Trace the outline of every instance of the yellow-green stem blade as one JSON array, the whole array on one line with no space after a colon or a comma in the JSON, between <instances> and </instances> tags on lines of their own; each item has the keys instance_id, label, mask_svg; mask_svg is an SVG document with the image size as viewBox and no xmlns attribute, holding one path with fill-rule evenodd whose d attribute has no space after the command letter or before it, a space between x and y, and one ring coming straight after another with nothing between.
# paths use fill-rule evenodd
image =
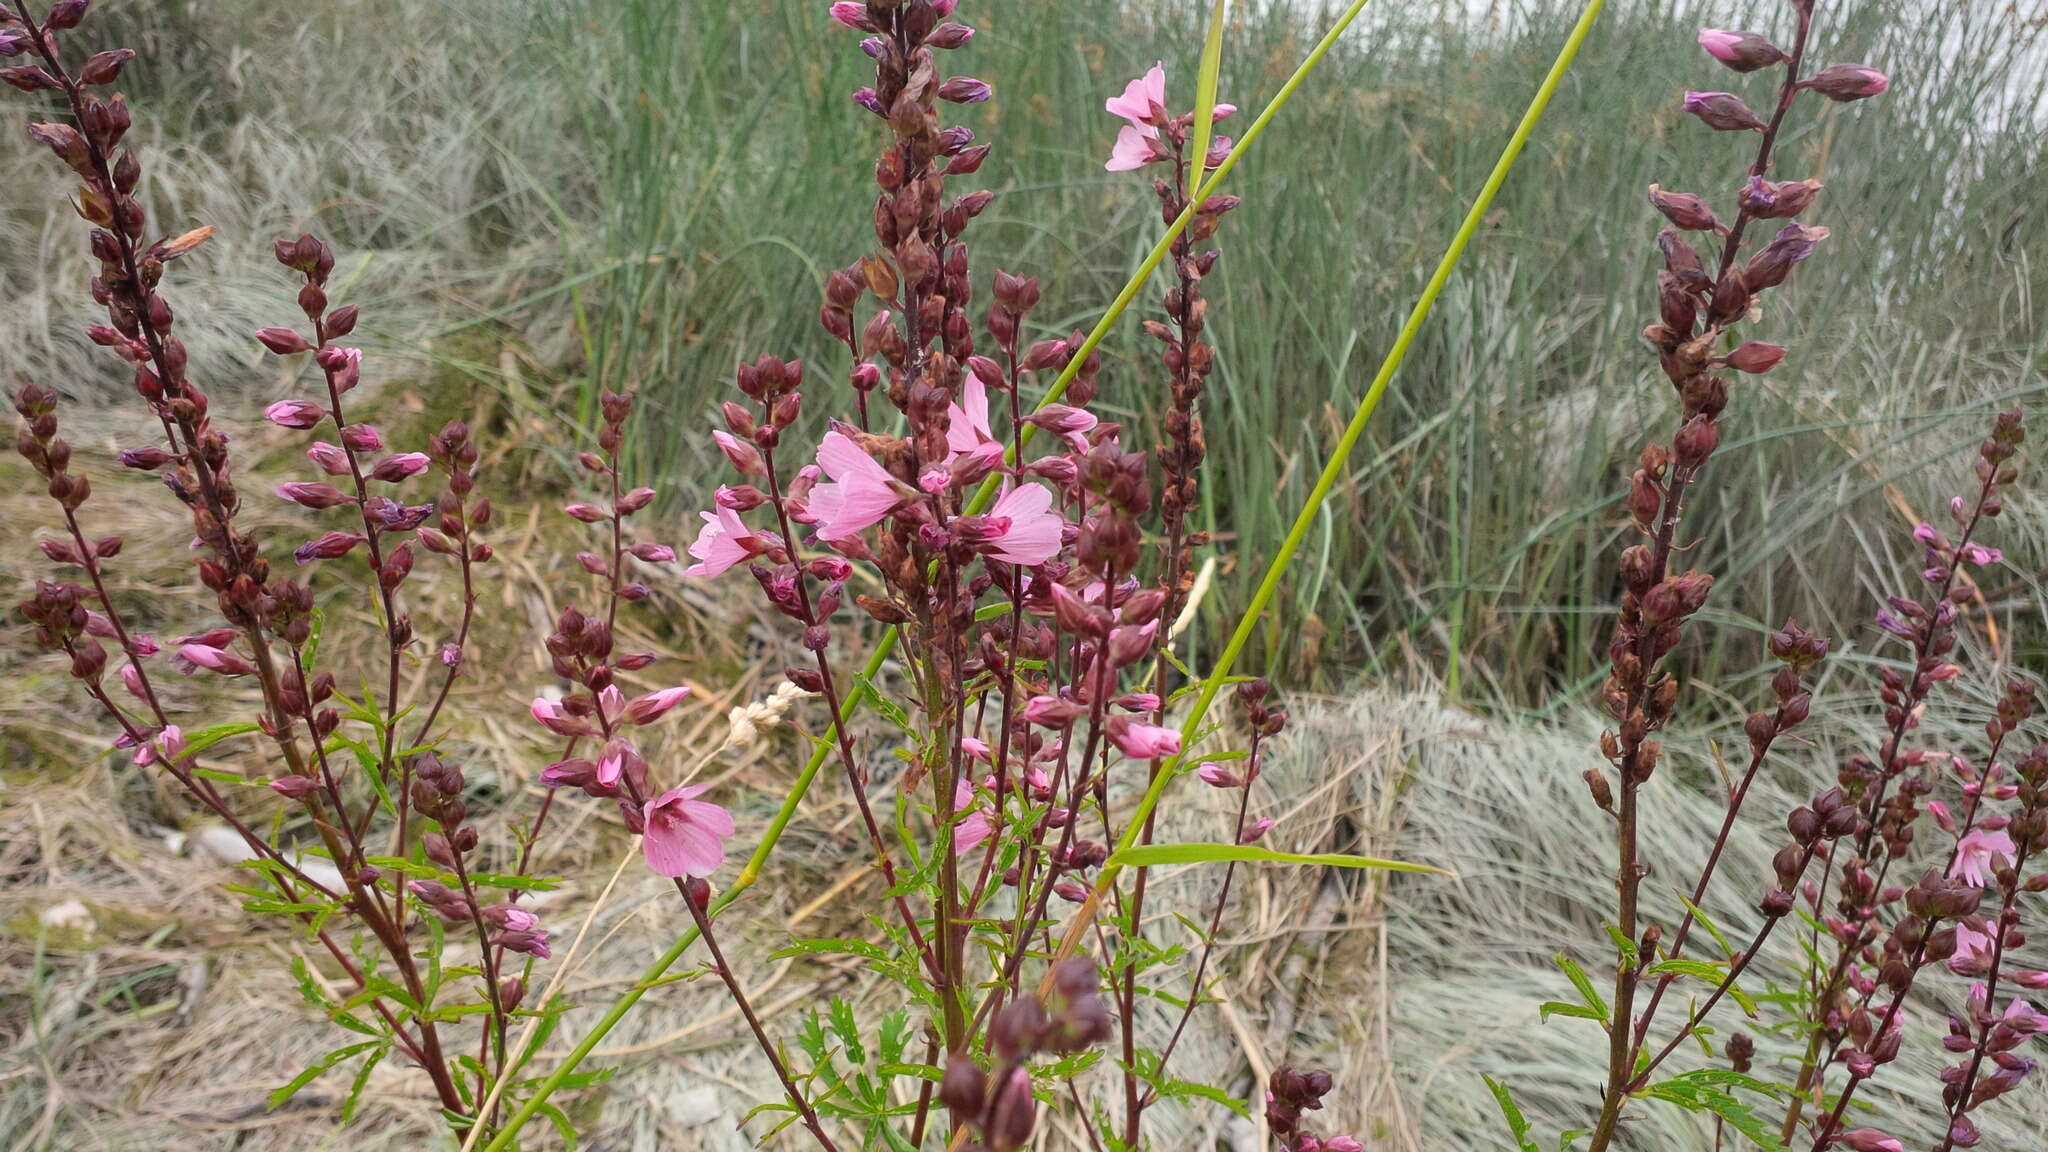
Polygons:
<instances>
[{"instance_id":1,"label":"yellow-green stem blade","mask_svg":"<svg viewBox=\"0 0 2048 1152\"><path fill-rule=\"evenodd\" d=\"M1589 0L1471 206L1351 418L1220 655L1203 682L1195 702L1181 726L1184 747L1191 747L1208 711L1277 591L1293 558L1345 468L1351 454L1436 301L1591 28L1605 0ZM1092 894L1072 916L1060 944L1058 956L1071 955L1124 866L1114 858L1104 865ZM1147 819L1179 772L1185 753L1166 763L1129 817L1116 850L1127 854L1136 844ZM1229 169L1228 160L1216 173L1218 179Z\"/></svg>"}]
</instances>

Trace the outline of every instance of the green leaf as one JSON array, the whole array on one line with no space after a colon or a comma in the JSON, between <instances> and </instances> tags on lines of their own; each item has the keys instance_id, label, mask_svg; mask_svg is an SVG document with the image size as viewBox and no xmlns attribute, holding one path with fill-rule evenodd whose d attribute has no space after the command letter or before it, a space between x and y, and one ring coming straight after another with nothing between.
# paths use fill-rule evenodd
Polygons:
<instances>
[{"instance_id":1,"label":"green leaf","mask_svg":"<svg viewBox=\"0 0 2048 1152\"><path fill-rule=\"evenodd\" d=\"M1488 1076L1482 1076L1495 1099L1507 1123L1520 1152L1542 1152L1530 1137L1531 1126L1513 1100L1509 1090L1504 1084Z\"/></svg>"},{"instance_id":2,"label":"green leaf","mask_svg":"<svg viewBox=\"0 0 2048 1152\"><path fill-rule=\"evenodd\" d=\"M833 1033L840 1041L848 1061L857 1066L866 1064L867 1057L851 1005L841 998L834 996L829 1009L829 1020Z\"/></svg>"},{"instance_id":3,"label":"green leaf","mask_svg":"<svg viewBox=\"0 0 2048 1152\"><path fill-rule=\"evenodd\" d=\"M1749 1105L1724 1087L1739 1087L1775 1099L1782 1094L1778 1088L1726 1069L1704 1069L1687 1073L1650 1087L1644 1094L1694 1112L1710 1112L1754 1143L1761 1152L1785 1152L1786 1147L1780 1140L1775 1129L1753 1113Z\"/></svg>"},{"instance_id":4,"label":"green leaf","mask_svg":"<svg viewBox=\"0 0 2048 1152\"><path fill-rule=\"evenodd\" d=\"M382 1040L372 1040L345 1046L330 1052L293 1078L290 1082L270 1093L267 1099L267 1110L274 1110L289 1100L308 1084L326 1072L356 1055L388 1043Z\"/></svg>"},{"instance_id":5,"label":"green leaf","mask_svg":"<svg viewBox=\"0 0 2048 1152\"><path fill-rule=\"evenodd\" d=\"M1685 958L1674 958L1658 962L1646 970L1648 974L1672 974L1696 979L1717 988L1726 983L1728 995L1737 1001L1747 1014L1753 1017L1758 1013L1757 1002L1735 983L1729 980L1727 968L1723 965L1707 961Z\"/></svg>"},{"instance_id":6,"label":"green leaf","mask_svg":"<svg viewBox=\"0 0 2048 1152\"><path fill-rule=\"evenodd\" d=\"M1608 923L1605 928L1610 937L1615 943L1623 965L1630 967L1636 966L1641 961L1637 944L1619 931L1617 927Z\"/></svg>"},{"instance_id":7,"label":"green leaf","mask_svg":"<svg viewBox=\"0 0 2048 1152\"><path fill-rule=\"evenodd\" d=\"M855 673L854 678L857 687L864 691L867 699L874 709L899 730L905 733L912 733L915 727L909 715L901 706L881 692L875 685L864 676Z\"/></svg>"},{"instance_id":8,"label":"green leaf","mask_svg":"<svg viewBox=\"0 0 2048 1152\"><path fill-rule=\"evenodd\" d=\"M1178 1080L1168 1080L1155 1086L1160 1097L1182 1100L1197 1098L1220 1104L1246 1119L1250 1118L1249 1108L1245 1102L1220 1088L1201 1083Z\"/></svg>"},{"instance_id":9,"label":"green leaf","mask_svg":"<svg viewBox=\"0 0 2048 1152\"><path fill-rule=\"evenodd\" d=\"M783 959L804 955L835 954L848 954L875 961L890 959L888 951L868 941L842 938L815 938L796 941L772 953L771 959Z\"/></svg>"},{"instance_id":10,"label":"green leaf","mask_svg":"<svg viewBox=\"0 0 2048 1152\"><path fill-rule=\"evenodd\" d=\"M260 730L260 725L253 722L236 722L212 725L187 734L185 742L185 756L190 757L226 739ZM234 782L247 783L238 777Z\"/></svg>"},{"instance_id":11,"label":"green leaf","mask_svg":"<svg viewBox=\"0 0 2048 1152\"><path fill-rule=\"evenodd\" d=\"M342 1123L347 1124L353 1120L360 1102L362 1093L372 1072L388 1053L391 1047L388 1042L369 1055L362 1063L353 1079L342 1110Z\"/></svg>"},{"instance_id":12,"label":"green leaf","mask_svg":"<svg viewBox=\"0 0 2048 1152\"><path fill-rule=\"evenodd\" d=\"M563 1140L565 1150L572 1150L578 1146L578 1133L568 1116L557 1106L547 1103L541 1103L536 1110L549 1120Z\"/></svg>"},{"instance_id":13,"label":"green leaf","mask_svg":"<svg viewBox=\"0 0 2048 1152\"><path fill-rule=\"evenodd\" d=\"M883 1018L879 1033L878 1056L883 1065L900 1062L907 1046L909 1017L907 1011L900 1008L890 1012Z\"/></svg>"},{"instance_id":14,"label":"green leaf","mask_svg":"<svg viewBox=\"0 0 2048 1152\"><path fill-rule=\"evenodd\" d=\"M1580 994L1584 1003L1597 1013L1597 1018L1604 1023L1610 1019L1609 1008L1591 980L1579 965L1564 953L1558 953L1554 960Z\"/></svg>"},{"instance_id":15,"label":"green leaf","mask_svg":"<svg viewBox=\"0 0 2048 1152\"><path fill-rule=\"evenodd\" d=\"M1305 854L1282 852L1253 845L1235 845L1216 843L1143 844L1121 849L1110 856L1110 862L1120 867L1136 867L1230 861L1373 869L1446 875L1452 874L1433 866L1340 853Z\"/></svg>"},{"instance_id":16,"label":"green leaf","mask_svg":"<svg viewBox=\"0 0 2048 1152\"><path fill-rule=\"evenodd\" d=\"M1539 1020L1546 1022L1551 1016L1562 1016L1594 1020L1606 1024L1607 1015L1598 1009L1584 1005L1560 1001L1547 1001L1539 1007Z\"/></svg>"},{"instance_id":17,"label":"green leaf","mask_svg":"<svg viewBox=\"0 0 2048 1152\"><path fill-rule=\"evenodd\" d=\"M1731 958L1739 954L1739 950L1733 947L1718 927L1703 910L1683 893L1674 889L1673 894L1689 912L1697 923L1706 930L1721 948L1724 954Z\"/></svg>"},{"instance_id":18,"label":"green leaf","mask_svg":"<svg viewBox=\"0 0 2048 1152\"><path fill-rule=\"evenodd\" d=\"M1213 110L1217 96L1227 0L1214 0L1207 34L1201 56L1197 79L1197 93L1190 160L1190 189L1199 188L1203 181L1212 128Z\"/></svg>"}]
</instances>

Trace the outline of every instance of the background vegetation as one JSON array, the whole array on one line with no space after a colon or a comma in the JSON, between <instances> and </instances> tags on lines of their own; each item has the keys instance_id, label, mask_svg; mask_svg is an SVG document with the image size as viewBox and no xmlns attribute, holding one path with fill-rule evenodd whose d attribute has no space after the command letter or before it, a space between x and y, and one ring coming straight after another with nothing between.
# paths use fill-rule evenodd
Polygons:
<instances>
[{"instance_id":1,"label":"background vegetation","mask_svg":"<svg viewBox=\"0 0 2048 1152\"><path fill-rule=\"evenodd\" d=\"M262 0L104 2L142 58L127 74L160 223L221 228L204 262L181 267L180 320L213 391L256 438L255 411L291 388L246 336L288 303L267 257L271 237L313 228L335 240L387 386L421 412L493 410L508 504L571 475L569 424L590 419L598 387L636 388L653 407L637 459L669 479L678 525L717 473L699 434L736 361L762 350L807 357L823 380L845 367L812 318L823 274L862 253L870 124L846 99L865 61L821 33L819 0L388 0L277 4ZM1692 44L1702 23L1774 31L1775 3L1642 0L1606 14L1413 353L1265 641L1264 660L1297 687L1445 676L1478 706L1553 718L1578 749L1605 638L1621 475L1667 396L1636 334L1650 317L1656 221L1642 194L1650 182L1727 199L1748 144L1681 124L1676 97L1689 86L1740 85ZM1983 0L1859 0L1828 21L1820 56L1886 68L1892 92L1800 123L1783 149L1784 178L1817 175L1830 186L1814 213L1836 238L1797 275L1757 334L1799 350L1771 376L1745 379L1701 525L1700 565L1723 573L1712 643L1687 664L1739 716L1764 627L1792 614L1834 637L1852 670L1874 639L1869 610L1915 557L1903 529L1948 493L1994 404L2040 395L2048 353L2048 55L2039 11ZM1488 6L1380 0L1242 169L1216 288L1205 520L1219 535L1215 607L1239 605L1273 541L1574 14L1545 0ZM1133 179L1100 170L1112 132L1100 100L1161 55L1176 91L1188 91L1201 25L1186 2L982 4L967 61L998 93L973 120L997 147L980 178L1001 193L976 243L1007 267L1044 276L1052 321L1084 327L1133 267L1158 225ZM78 237L54 169L15 131L0 134L0 376L39 379L92 406L126 387L81 335ZM2040 668L2039 576L2048 566L2040 499L2023 496L2000 529L2010 584L1985 590L1995 627L1973 641L1982 656ZM1277 86L1326 15L1310 0L1235 5L1222 95L1253 107ZM1488 848L1558 831L1476 803L1483 790L1451 787L1417 817L1424 848L1383 827L1387 854L1426 850L1486 812ZM1110 341L1106 398L1141 423L1162 385L1136 323ZM1435 760L1445 773L1546 772L1574 790L1580 766L1534 742ZM1347 739L1407 744L1360 709L1331 706L1306 765ZM667 641L739 666L745 657L685 621ZM1821 695L1844 745L1855 739L1859 688ZM1518 878L1576 875L1597 902L1598 874L1537 854ZM1584 912L1524 907L1536 941ZM40 522L0 504L0 529L18 543ZM1455 931L1456 917L1406 922L1409 941ZM19 546L0 561L10 587L33 570ZM1375 788L1405 789L1407 757L1394 755ZM531 574L540 585L567 553L536 548ZM1278 944L1253 960L1273 976L1296 954ZM127 414L106 419L101 447L119 446ZM530 689L518 659L494 692ZM1426 979L1400 999L1426 1015ZM44 832L10 824L16 847Z\"/></svg>"}]
</instances>

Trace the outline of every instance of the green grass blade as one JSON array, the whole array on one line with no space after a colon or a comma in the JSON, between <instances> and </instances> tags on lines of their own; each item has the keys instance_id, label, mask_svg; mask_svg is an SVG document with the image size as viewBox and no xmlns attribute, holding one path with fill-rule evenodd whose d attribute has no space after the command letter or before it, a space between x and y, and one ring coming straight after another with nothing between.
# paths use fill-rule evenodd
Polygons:
<instances>
[{"instance_id":1,"label":"green grass blade","mask_svg":"<svg viewBox=\"0 0 2048 1152\"><path fill-rule=\"evenodd\" d=\"M1167 843L1140 845L1118 851L1109 859L1120 866L1140 867L1215 862L1269 863L1384 870L1449 875L1446 870L1428 865L1342 853L1291 853L1258 846L1214 843Z\"/></svg>"},{"instance_id":2,"label":"green grass blade","mask_svg":"<svg viewBox=\"0 0 2048 1152\"><path fill-rule=\"evenodd\" d=\"M1201 58L1197 86L1197 94L1190 152L1190 186L1199 189L1206 174L1206 160L1213 129L1213 110L1217 99L1227 0L1214 0L1209 27Z\"/></svg>"}]
</instances>

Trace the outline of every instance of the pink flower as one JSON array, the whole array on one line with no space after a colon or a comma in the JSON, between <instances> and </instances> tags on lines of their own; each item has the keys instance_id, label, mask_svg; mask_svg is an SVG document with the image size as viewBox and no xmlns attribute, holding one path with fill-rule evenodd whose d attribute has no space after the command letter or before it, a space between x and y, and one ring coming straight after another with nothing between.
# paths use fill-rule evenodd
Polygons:
<instances>
[{"instance_id":1,"label":"pink flower","mask_svg":"<svg viewBox=\"0 0 2048 1152\"><path fill-rule=\"evenodd\" d=\"M316 360L333 382L337 391L345 393L353 389L359 381L362 356L362 351L358 348L330 346L316 353Z\"/></svg>"},{"instance_id":2,"label":"pink flower","mask_svg":"<svg viewBox=\"0 0 2048 1152\"><path fill-rule=\"evenodd\" d=\"M986 518L992 534L980 547L986 553L1011 564L1032 568L1043 564L1059 551L1065 521L1051 509L1053 495L1041 485L1026 483L1013 488L998 499Z\"/></svg>"},{"instance_id":3,"label":"pink flower","mask_svg":"<svg viewBox=\"0 0 2048 1152\"><path fill-rule=\"evenodd\" d=\"M173 764L184 755L186 742L179 727L170 724L137 748L133 761L138 766L146 766L153 763Z\"/></svg>"},{"instance_id":4,"label":"pink flower","mask_svg":"<svg viewBox=\"0 0 2048 1152\"><path fill-rule=\"evenodd\" d=\"M625 700L622 691L614 684L609 684L597 693L597 699L599 712L604 724L608 726L617 724L624 712Z\"/></svg>"},{"instance_id":5,"label":"pink flower","mask_svg":"<svg viewBox=\"0 0 2048 1152\"><path fill-rule=\"evenodd\" d=\"M309 508L325 509L354 502L355 498L344 493L333 485L323 482L287 482L277 486L276 491L280 497Z\"/></svg>"},{"instance_id":6,"label":"pink flower","mask_svg":"<svg viewBox=\"0 0 2048 1152\"><path fill-rule=\"evenodd\" d=\"M283 355L304 352L309 350L314 346L293 329L282 327L266 327L255 332L255 338L273 353Z\"/></svg>"},{"instance_id":7,"label":"pink flower","mask_svg":"<svg viewBox=\"0 0 2048 1152\"><path fill-rule=\"evenodd\" d=\"M692 690L687 686L676 686L639 696L626 705L623 715L626 722L633 724L647 724L658 718L681 702Z\"/></svg>"},{"instance_id":8,"label":"pink flower","mask_svg":"<svg viewBox=\"0 0 2048 1152\"><path fill-rule=\"evenodd\" d=\"M1156 64L1142 76L1128 83L1123 93L1104 102L1106 111L1127 120L1132 128L1156 135L1156 125L1166 118L1166 81L1162 62Z\"/></svg>"},{"instance_id":9,"label":"pink flower","mask_svg":"<svg viewBox=\"0 0 2048 1152\"><path fill-rule=\"evenodd\" d=\"M325 442L317 442L306 450L307 457L326 474L336 476L349 474L349 463L348 456L340 446Z\"/></svg>"},{"instance_id":10,"label":"pink flower","mask_svg":"<svg viewBox=\"0 0 2048 1152\"><path fill-rule=\"evenodd\" d=\"M1979 828L1964 835L1957 843L1954 860L1949 873L1951 878L1961 877L1970 886L1982 888L1987 883L1994 856L2001 856L2011 861L2016 847L2009 834L2002 830L1990 830Z\"/></svg>"},{"instance_id":11,"label":"pink flower","mask_svg":"<svg viewBox=\"0 0 2048 1152\"><path fill-rule=\"evenodd\" d=\"M414 452L395 454L380 461L370 473L372 479L387 482L397 482L426 472L431 463L426 454Z\"/></svg>"},{"instance_id":12,"label":"pink flower","mask_svg":"<svg viewBox=\"0 0 2048 1152\"><path fill-rule=\"evenodd\" d=\"M1904 1152L1904 1146L1900 1141L1876 1129L1860 1128L1842 1133L1836 1140L1850 1152Z\"/></svg>"},{"instance_id":13,"label":"pink flower","mask_svg":"<svg viewBox=\"0 0 2048 1152\"><path fill-rule=\"evenodd\" d=\"M678 786L645 803L644 810L643 853L651 870L666 877L710 877L725 859L724 839L734 834L735 824L729 812L719 805L694 799L709 789L710 784Z\"/></svg>"},{"instance_id":14,"label":"pink flower","mask_svg":"<svg viewBox=\"0 0 2048 1152\"><path fill-rule=\"evenodd\" d=\"M818 485L812 493L809 510L818 522L819 538L828 542L849 538L884 519L899 502L892 475L841 431L827 432L815 456L831 482Z\"/></svg>"},{"instance_id":15,"label":"pink flower","mask_svg":"<svg viewBox=\"0 0 2048 1152\"><path fill-rule=\"evenodd\" d=\"M227 649L194 643L179 646L172 658L174 666L190 675L194 669L202 668L227 676L250 675L257 670L252 663Z\"/></svg>"},{"instance_id":16,"label":"pink flower","mask_svg":"<svg viewBox=\"0 0 2048 1152\"><path fill-rule=\"evenodd\" d=\"M1252 844L1262 838L1274 826L1275 822L1272 818L1266 818L1262 817L1248 824L1239 835L1238 843L1242 845Z\"/></svg>"},{"instance_id":17,"label":"pink flower","mask_svg":"<svg viewBox=\"0 0 2048 1152\"><path fill-rule=\"evenodd\" d=\"M954 797L955 814L966 813L953 827L953 847L956 855L970 851L983 842L993 833L993 825L987 813L974 806L976 797L972 785L964 778L957 782Z\"/></svg>"},{"instance_id":18,"label":"pink flower","mask_svg":"<svg viewBox=\"0 0 2048 1152\"><path fill-rule=\"evenodd\" d=\"M1982 976L1988 971L1993 951L1993 940L1989 933L1974 930L1966 924L1957 923L1955 949L1947 963L1951 971L1964 976Z\"/></svg>"},{"instance_id":19,"label":"pink flower","mask_svg":"<svg viewBox=\"0 0 2048 1152\"><path fill-rule=\"evenodd\" d=\"M1120 129L1113 145L1112 152L1104 166L1107 171L1115 172L1136 170L1149 164L1167 159L1170 154L1158 142L1156 136L1146 136L1140 129L1127 125Z\"/></svg>"},{"instance_id":20,"label":"pink flower","mask_svg":"<svg viewBox=\"0 0 2048 1152\"><path fill-rule=\"evenodd\" d=\"M1181 734L1176 730L1146 723L1133 715L1117 715L1106 722L1106 732L1112 743L1129 759L1148 760L1179 754L1182 745Z\"/></svg>"},{"instance_id":21,"label":"pink flower","mask_svg":"<svg viewBox=\"0 0 2048 1152\"><path fill-rule=\"evenodd\" d=\"M596 766L595 778L599 785L607 789L616 789L622 777L632 780L636 788L645 781L646 763L630 742L618 739L606 742Z\"/></svg>"},{"instance_id":22,"label":"pink flower","mask_svg":"<svg viewBox=\"0 0 2048 1152\"><path fill-rule=\"evenodd\" d=\"M695 541L686 550L700 562L684 570L685 577L714 577L755 555L756 539L751 531L734 512L721 504L712 512L700 512L704 525Z\"/></svg>"},{"instance_id":23,"label":"pink flower","mask_svg":"<svg viewBox=\"0 0 2048 1152\"><path fill-rule=\"evenodd\" d=\"M960 745L962 752L972 759L979 760L986 763L991 761L992 755L990 746L986 741L976 737L966 736L961 738Z\"/></svg>"},{"instance_id":24,"label":"pink flower","mask_svg":"<svg viewBox=\"0 0 2048 1152\"><path fill-rule=\"evenodd\" d=\"M1081 712L1080 706L1074 702L1047 695L1037 695L1028 700L1023 712L1025 720L1029 723L1043 727L1062 728L1071 725Z\"/></svg>"},{"instance_id":25,"label":"pink flower","mask_svg":"<svg viewBox=\"0 0 2048 1152\"><path fill-rule=\"evenodd\" d=\"M2002 1017L2003 1023L2022 1036L2038 1035L2048 1031L2048 1016L2036 1011L2027 1001L2014 997Z\"/></svg>"},{"instance_id":26,"label":"pink flower","mask_svg":"<svg viewBox=\"0 0 2048 1152\"><path fill-rule=\"evenodd\" d=\"M1241 785L1240 779L1225 765L1213 761L1201 763L1196 773L1201 780L1212 787L1220 789L1235 789Z\"/></svg>"},{"instance_id":27,"label":"pink flower","mask_svg":"<svg viewBox=\"0 0 2048 1152\"><path fill-rule=\"evenodd\" d=\"M344 446L352 451L361 453L380 452L385 449L385 444L380 432L374 425L357 423L341 429L340 437Z\"/></svg>"},{"instance_id":28,"label":"pink flower","mask_svg":"<svg viewBox=\"0 0 2048 1152\"><path fill-rule=\"evenodd\" d=\"M765 475L765 466L759 451L753 444L742 441L724 430L714 430L713 437L718 448L732 466L742 475Z\"/></svg>"},{"instance_id":29,"label":"pink flower","mask_svg":"<svg viewBox=\"0 0 2048 1152\"><path fill-rule=\"evenodd\" d=\"M550 731L563 736L586 736L599 734L597 728L584 718L569 713L560 702L537 696L530 706L530 712L534 719Z\"/></svg>"},{"instance_id":30,"label":"pink flower","mask_svg":"<svg viewBox=\"0 0 2048 1152\"><path fill-rule=\"evenodd\" d=\"M481 910L483 919L501 928L517 931L531 932L538 929L540 922L537 916L530 911L511 904L499 904Z\"/></svg>"},{"instance_id":31,"label":"pink flower","mask_svg":"<svg viewBox=\"0 0 2048 1152\"><path fill-rule=\"evenodd\" d=\"M1783 52L1765 38L1754 33L1705 28L1698 33L1698 43L1713 57L1733 70L1746 73L1777 63L1785 59Z\"/></svg>"},{"instance_id":32,"label":"pink flower","mask_svg":"<svg viewBox=\"0 0 2048 1152\"><path fill-rule=\"evenodd\" d=\"M829 14L833 20L851 29L869 32L877 32L878 28L869 16L865 0L840 0L830 5Z\"/></svg>"},{"instance_id":33,"label":"pink flower","mask_svg":"<svg viewBox=\"0 0 2048 1152\"><path fill-rule=\"evenodd\" d=\"M990 421L987 388L978 378L970 375L963 389L961 403L949 405L947 435L949 462L962 456L974 455L991 464L1004 453L1004 447L995 440Z\"/></svg>"},{"instance_id":34,"label":"pink flower","mask_svg":"<svg viewBox=\"0 0 2048 1152\"><path fill-rule=\"evenodd\" d=\"M311 428L319 424L327 415L326 409L309 401L299 400L284 400L269 405L264 411L266 419L283 427L302 430Z\"/></svg>"},{"instance_id":35,"label":"pink flower","mask_svg":"<svg viewBox=\"0 0 2048 1152\"><path fill-rule=\"evenodd\" d=\"M339 559L367 538L361 533L336 531L327 533L298 547L294 552L295 561L301 565L317 560Z\"/></svg>"}]
</instances>

